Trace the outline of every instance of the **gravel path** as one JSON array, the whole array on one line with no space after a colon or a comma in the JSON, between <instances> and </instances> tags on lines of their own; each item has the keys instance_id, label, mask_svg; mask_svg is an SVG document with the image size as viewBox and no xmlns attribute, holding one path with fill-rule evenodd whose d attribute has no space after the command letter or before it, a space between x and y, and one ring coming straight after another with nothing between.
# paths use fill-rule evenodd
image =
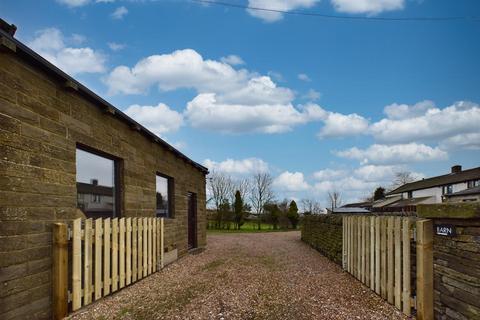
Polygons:
<instances>
[{"instance_id":1,"label":"gravel path","mask_svg":"<svg viewBox=\"0 0 480 320\"><path fill-rule=\"evenodd\" d=\"M72 319L293 319L405 319L402 315L339 267L301 241L299 232L279 232L273 233L218 234L208 235L208 249L201 254L188 256L143 280L115 294L89 306L72 315Z\"/></svg>"}]
</instances>

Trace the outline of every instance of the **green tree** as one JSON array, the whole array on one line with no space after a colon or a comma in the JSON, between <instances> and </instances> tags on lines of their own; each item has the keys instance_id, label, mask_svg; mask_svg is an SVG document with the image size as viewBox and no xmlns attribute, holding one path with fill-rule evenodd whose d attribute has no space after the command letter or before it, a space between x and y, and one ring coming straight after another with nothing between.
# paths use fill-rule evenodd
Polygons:
<instances>
[{"instance_id":1,"label":"green tree","mask_svg":"<svg viewBox=\"0 0 480 320\"><path fill-rule=\"evenodd\" d=\"M220 205L219 207L218 214L220 215L220 219L221 223L220 228L226 229L229 230L231 225L232 220L233 220L231 207L229 201L225 198Z\"/></svg>"},{"instance_id":2,"label":"green tree","mask_svg":"<svg viewBox=\"0 0 480 320\"><path fill-rule=\"evenodd\" d=\"M378 187L374 192L373 200L375 201L378 200L385 198L385 188L381 187Z\"/></svg>"},{"instance_id":3,"label":"green tree","mask_svg":"<svg viewBox=\"0 0 480 320\"><path fill-rule=\"evenodd\" d=\"M239 190L237 190L235 194L234 207L234 219L237 230L240 230L240 227L244 224L245 212L245 207L241 194Z\"/></svg>"},{"instance_id":4,"label":"green tree","mask_svg":"<svg viewBox=\"0 0 480 320\"><path fill-rule=\"evenodd\" d=\"M287 215L287 217L292 225L293 228L296 229L299 219L298 208L296 203L293 199L290 203Z\"/></svg>"},{"instance_id":5,"label":"green tree","mask_svg":"<svg viewBox=\"0 0 480 320\"><path fill-rule=\"evenodd\" d=\"M274 230L278 229L278 225L281 212L277 204L275 203L271 202L264 205L264 210L266 215L267 221L268 222L272 224Z\"/></svg>"}]
</instances>

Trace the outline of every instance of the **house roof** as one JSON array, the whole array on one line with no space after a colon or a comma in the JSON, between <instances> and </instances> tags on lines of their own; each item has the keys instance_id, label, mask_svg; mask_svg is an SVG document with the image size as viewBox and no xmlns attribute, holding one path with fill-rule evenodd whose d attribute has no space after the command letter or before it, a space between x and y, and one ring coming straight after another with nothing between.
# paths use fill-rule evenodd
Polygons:
<instances>
[{"instance_id":1,"label":"house roof","mask_svg":"<svg viewBox=\"0 0 480 320\"><path fill-rule=\"evenodd\" d=\"M445 185L467 181L472 180L480 179L480 167L465 170L455 173L451 173L439 176L428 178L413 182L405 184L387 193L387 195L391 195L405 192Z\"/></svg>"},{"instance_id":2,"label":"house roof","mask_svg":"<svg viewBox=\"0 0 480 320\"><path fill-rule=\"evenodd\" d=\"M480 194L480 186L478 186L476 187L470 188L456 192L451 194L445 195L445 196L449 197L460 196L478 194Z\"/></svg>"},{"instance_id":3,"label":"house roof","mask_svg":"<svg viewBox=\"0 0 480 320\"><path fill-rule=\"evenodd\" d=\"M415 198L403 199L399 201L387 205L387 207L400 207L415 206L429 200L434 197L428 196L426 197L419 197Z\"/></svg>"},{"instance_id":4,"label":"house roof","mask_svg":"<svg viewBox=\"0 0 480 320\"><path fill-rule=\"evenodd\" d=\"M381 208L389 205L398 201L402 199L402 197L400 196L393 196L391 197L390 197L375 201L373 205L373 208Z\"/></svg>"},{"instance_id":5,"label":"house roof","mask_svg":"<svg viewBox=\"0 0 480 320\"><path fill-rule=\"evenodd\" d=\"M340 207L338 208L334 208L332 212L332 210L327 208L328 211L335 213L369 213L370 211L364 208L356 207Z\"/></svg>"},{"instance_id":6,"label":"house roof","mask_svg":"<svg viewBox=\"0 0 480 320\"><path fill-rule=\"evenodd\" d=\"M349 208L353 207L356 208L360 208L371 207L372 206L372 202L370 201L364 201L366 202L351 203L343 205L342 208Z\"/></svg>"},{"instance_id":7,"label":"house roof","mask_svg":"<svg viewBox=\"0 0 480 320\"><path fill-rule=\"evenodd\" d=\"M16 27L5 22L4 20L0 19L0 47L8 48L10 52L15 54L22 59L34 66L42 70L58 81L64 84L66 88L74 89L80 95L91 102L96 106L106 111L113 116L125 122L130 126L148 138L164 147L171 152L196 168L205 174L208 174L208 168L192 160L181 152L134 120L76 80L45 59L14 37Z\"/></svg>"},{"instance_id":8,"label":"house roof","mask_svg":"<svg viewBox=\"0 0 480 320\"><path fill-rule=\"evenodd\" d=\"M113 187L102 186L100 185L95 185L87 183L77 183L77 190L79 193L88 194L102 195L107 196L111 196L115 193Z\"/></svg>"}]
</instances>

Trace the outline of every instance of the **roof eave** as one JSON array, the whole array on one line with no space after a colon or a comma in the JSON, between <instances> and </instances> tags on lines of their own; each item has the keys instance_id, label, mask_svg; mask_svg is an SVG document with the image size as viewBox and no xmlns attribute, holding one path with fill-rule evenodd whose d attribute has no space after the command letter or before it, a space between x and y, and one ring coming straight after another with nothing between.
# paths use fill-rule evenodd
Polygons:
<instances>
[{"instance_id":1,"label":"roof eave","mask_svg":"<svg viewBox=\"0 0 480 320\"><path fill-rule=\"evenodd\" d=\"M90 100L100 108L108 110L113 110L112 115L126 122L131 126L136 128L142 133L154 141L166 148L180 158L186 161L205 174L205 175L209 173L209 169L192 160L161 138L156 135L105 100L76 80L48 61L37 53L15 38L0 28L0 35L2 42L6 39L6 41L11 41L15 46L15 50L10 50L41 69L52 75L67 86L73 89L86 98Z\"/></svg>"}]
</instances>

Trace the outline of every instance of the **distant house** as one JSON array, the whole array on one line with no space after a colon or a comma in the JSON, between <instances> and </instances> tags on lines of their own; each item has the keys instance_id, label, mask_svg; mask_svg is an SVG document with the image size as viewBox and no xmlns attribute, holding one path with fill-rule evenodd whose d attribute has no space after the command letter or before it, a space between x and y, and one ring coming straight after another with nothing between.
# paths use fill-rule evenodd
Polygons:
<instances>
[{"instance_id":1,"label":"distant house","mask_svg":"<svg viewBox=\"0 0 480 320\"><path fill-rule=\"evenodd\" d=\"M480 201L480 186L476 186L478 187L475 187L456 192L448 195L446 195L446 202L469 202Z\"/></svg>"},{"instance_id":2,"label":"distant house","mask_svg":"<svg viewBox=\"0 0 480 320\"><path fill-rule=\"evenodd\" d=\"M464 170L463 171L460 165L456 165L451 168L451 172L444 175L428 178L405 184L391 191L386 194L387 198L396 197L403 200L406 199L410 199L412 203L416 204L423 203L440 203L445 201L453 194L480 186L480 167Z\"/></svg>"},{"instance_id":3,"label":"distant house","mask_svg":"<svg viewBox=\"0 0 480 320\"><path fill-rule=\"evenodd\" d=\"M328 213L347 213L337 211L338 209L343 210L355 211L368 210L374 212L383 212L416 211L416 206L420 204L430 204L446 202L457 202L480 201L480 167L464 170L460 165L456 165L451 168L451 172L444 175L428 178L405 184L387 193L385 198L372 202L367 202L351 203Z\"/></svg>"}]
</instances>

